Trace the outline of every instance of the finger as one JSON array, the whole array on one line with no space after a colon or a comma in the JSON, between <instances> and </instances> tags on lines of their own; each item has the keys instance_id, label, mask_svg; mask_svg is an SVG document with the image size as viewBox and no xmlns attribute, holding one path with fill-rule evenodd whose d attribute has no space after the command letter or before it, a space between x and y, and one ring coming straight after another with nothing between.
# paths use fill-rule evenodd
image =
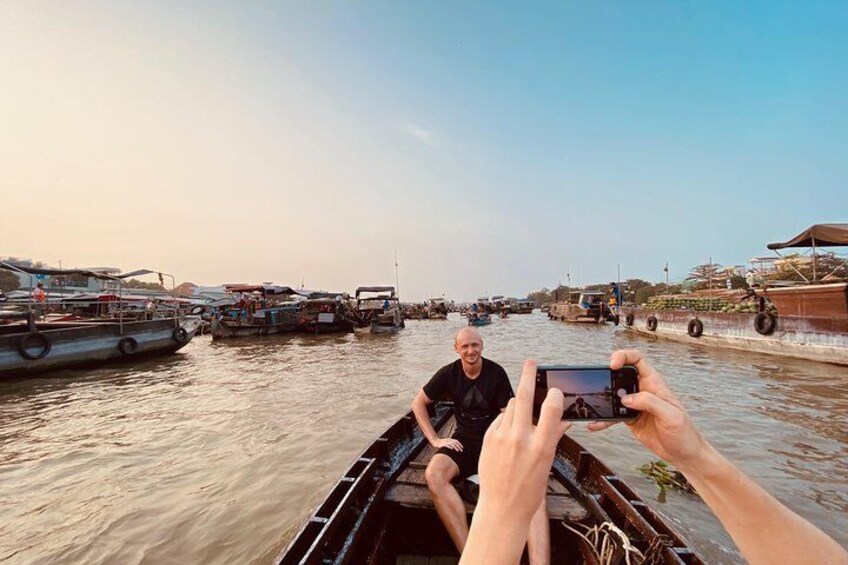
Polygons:
<instances>
[{"instance_id":1,"label":"finger","mask_svg":"<svg viewBox=\"0 0 848 565\"><path fill-rule=\"evenodd\" d=\"M511 398L508 402L507 406L505 410L502 414L503 418L501 425L503 429L508 431L513 425L516 403L516 398Z\"/></svg>"},{"instance_id":2,"label":"finger","mask_svg":"<svg viewBox=\"0 0 848 565\"><path fill-rule=\"evenodd\" d=\"M610 368L613 370L621 369L624 365L632 365L636 367L639 375L639 386L640 390L645 390L662 395L671 394L663 378L644 357L640 351L636 350L617 350L611 355L610 364Z\"/></svg>"},{"instance_id":3,"label":"finger","mask_svg":"<svg viewBox=\"0 0 848 565\"><path fill-rule=\"evenodd\" d=\"M537 427L537 434L540 434L543 441L556 443L562 435L560 431L562 421L564 400L562 392L556 388L550 388L542 405L539 420Z\"/></svg>"},{"instance_id":4,"label":"finger","mask_svg":"<svg viewBox=\"0 0 848 565\"><path fill-rule=\"evenodd\" d=\"M568 429L569 429L573 426L572 422L564 421L560 421L559 435L564 435Z\"/></svg>"},{"instance_id":5,"label":"finger","mask_svg":"<svg viewBox=\"0 0 848 565\"><path fill-rule=\"evenodd\" d=\"M505 411L498 415L489 427L486 433L488 436L489 431L497 430L502 424L505 417ZM508 402L507 408L510 406Z\"/></svg>"},{"instance_id":6,"label":"finger","mask_svg":"<svg viewBox=\"0 0 848 565\"><path fill-rule=\"evenodd\" d=\"M679 416L679 409L659 397L651 392L646 391L642 391L634 394L625 395L621 400L626 407L648 413L658 418L663 423L669 424Z\"/></svg>"},{"instance_id":7,"label":"finger","mask_svg":"<svg viewBox=\"0 0 848 565\"><path fill-rule=\"evenodd\" d=\"M532 412L535 393L536 373L537 365L534 360L527 360L524 364L522 375L518 387L515 411L511 428L514 429L525 429L532 426Z\"/></svg>"},{"instance_id":8,"label":"finger","mask_svg":"<svg viewBox=\"0 0 848 565\"><path fill-rule=\"evenodd\" d=\"M599 431L607 429L619 422L604 422L594 421L596 422L590 422L587 426L588 431Z\"/></svg>"}]
</instances>

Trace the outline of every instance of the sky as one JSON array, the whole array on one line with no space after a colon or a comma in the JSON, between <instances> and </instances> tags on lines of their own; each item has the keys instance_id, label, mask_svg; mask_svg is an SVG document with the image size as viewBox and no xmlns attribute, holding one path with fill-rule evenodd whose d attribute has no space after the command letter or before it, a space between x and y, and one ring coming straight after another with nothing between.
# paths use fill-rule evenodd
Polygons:
<instances>
[{"instance_id":1,"label":"sky","mask_svg":"<svg viewBox=\"0 0 848 565\"><path fill-rule=\"evenodd\" d=\"M844 2L452 2L6 2L0 6L0 254L80 267L155 268L200 285L265 281L337 291L395 282L395 256L402 300L418 300L437 295L464 301L486 294L518 296L568 280L577 285L631 277L660 281L667 260L673 281L707 260L729 265L767 254L766 243L788 239L814 223L847 221L848 135L848 5Z\"/></svg>"}]
</instances>

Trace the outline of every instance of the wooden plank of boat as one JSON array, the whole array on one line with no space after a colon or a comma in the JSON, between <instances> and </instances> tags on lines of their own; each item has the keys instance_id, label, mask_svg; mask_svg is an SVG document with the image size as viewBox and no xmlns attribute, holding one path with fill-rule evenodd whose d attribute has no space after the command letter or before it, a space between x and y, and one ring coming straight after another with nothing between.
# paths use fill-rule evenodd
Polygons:
<instances>
[{"instance_id":1,"label":"wooden plank of boat","mask_svg":"<svg viewBox=\"0 0 848 565\"><path fill-rule=\"evenodd\" d=\"M424 478L424 469L435 451L424 438L411 412L395 423L357 459L276 560L278 564L348 563L377 565L387 563L455 563L456 552L434 509ZM587 542L565 527L611 522L628 535L634 545L644 552L653 547L662 563L695 564L703 563L679 535L625 483L601 462L568 436L564 436L558 446L549 481L547 497L551 527L552 555L556 563L595 563ZM441 437L449 437L455 425L452 403L442 402L432 406L431 421ZM473 505L466 503L467 512L473 512Z\"/></svg>"}]
</instances>

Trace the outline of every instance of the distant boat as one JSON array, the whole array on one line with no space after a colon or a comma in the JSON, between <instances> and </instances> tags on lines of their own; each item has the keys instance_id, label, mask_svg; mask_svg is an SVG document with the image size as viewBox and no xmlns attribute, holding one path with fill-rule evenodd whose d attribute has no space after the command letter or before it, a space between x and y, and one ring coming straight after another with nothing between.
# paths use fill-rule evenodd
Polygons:
<instances>
[{"instance_id":1,"label":"distant boat","mask_svg":"<svg viewBox=\"0 0 848 565\"><path fill-rule=\"evenodd\" d=\"M573 323L581 323L604 324L610 317L611 311L605 300L605 293L600 291L583 291L577 290L569 293L569 300L565 302L559 302L551 304L548 314L550 319Z\"/></svg>"},{"instance_id":2,"label":"distant boat","mask_svg":"<svg viewBox=\"0 0 848 565\"><path fill-rule=\"evenodd\" d=\"M491 315L487 314L479 314L475 315L473 314L469 314L468 323L469 326L480 326L491 325L492 321Z\"/></svg>"},{"instance_id":3,"label":"distant boat","mask_svg":"<svg viewBox=\"0 0 848 565\"><path fill-rule=\"evenodd\" d=\"M398 298L395 293L394 286L374 286L372 287L360 287L356 289L355 294L358 319L358 325L353 329L357 333L370 333L374 334L395 333L405 327Z\"/></svg>"},{"instance_id":4,"label":"distant boat","mask_svg":"<svg viewBox=\"0 0 848 565\"><path fill-rule=\"evenodd\" d=\"M218 307L218 311L211 321L211 331L213 339L218 339L276 334L296 331L300 324L300 302L290 300L293 296L303 298L300 292L288 287L267 284L263 285L228 285L225 289L231 297L230 304ZM243 297L239 300L235 300L239 296Z\"/></svg>"}]
</instances>

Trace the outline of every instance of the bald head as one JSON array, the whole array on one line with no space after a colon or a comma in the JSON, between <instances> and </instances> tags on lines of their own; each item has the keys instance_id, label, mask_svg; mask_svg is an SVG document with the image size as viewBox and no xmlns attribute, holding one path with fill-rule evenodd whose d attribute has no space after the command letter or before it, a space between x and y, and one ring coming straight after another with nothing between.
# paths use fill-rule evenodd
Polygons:
<instances>
[{"instance_id":1,"label":"bald head","mask_svg":"<svg viewBox=\"0 0 848 565\"><path fill-rule=\"evenodd\" d=\"M482 336L475 328L471 327L464 327L458 331L455 337L455 345L459 345L463 341L469 340L469 339L477 341L482 344L483 340Z\"/></svg>"}]
</instances>

